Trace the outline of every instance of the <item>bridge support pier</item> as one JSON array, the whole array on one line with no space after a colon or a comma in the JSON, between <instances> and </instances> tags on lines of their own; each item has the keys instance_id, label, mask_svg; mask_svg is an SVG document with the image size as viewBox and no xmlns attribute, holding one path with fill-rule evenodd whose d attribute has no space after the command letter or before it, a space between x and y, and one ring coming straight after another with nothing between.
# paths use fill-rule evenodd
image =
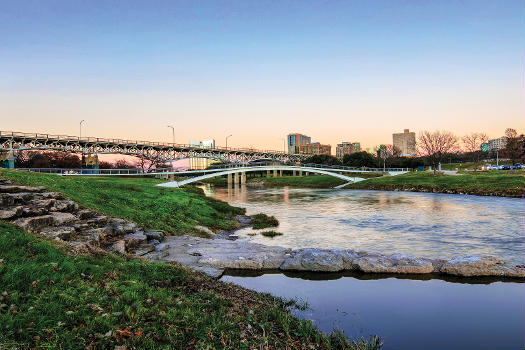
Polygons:
<instances>
[{"instance_id":1,"label":"bridge support pier","mask_svg":"<svg viewBox=\"0 0 525 350\"><path fill-rule=\"evenodd\" d=\"M303 172L301 169L299 172L299 176L302 177L303 176Z\"/></svg>"},{"instance_id":2,"label":"bridge support pier","mask_svg":"<svg viewBox=\"0 0 525 350\"><path fill-rule=\"evenodd\" d=\"M246 172L242 172L241 175L241 184L246 184Z\"/></svg>"},{"instance_id":3,"label":"bridge support pier","mask_svg":"<svg viewBox=\"0 0 525 350\"><path fill-rule=\"evenodd\" d=\"M279 176L282 177L283 175L283 171L281 170L279 170Z\"/></svg>"},{"instance_id":4,"label":"bridge support pier","mask_svg":"<svg viewBox=\"0 0 525 350\"><path fill-rule=\"evenodd\" d=\"M273 172L273 177L277 177L277 169L274 169Z\"/></svg>"},{"instance_id":5,"label":"bridge support pier","mask_svg":"<svg viewBox=\"0 0 525 350\"><path fill-rule=\"evenodd\" d=\"M309 176L309 172L305 172L305 176Z\"/></svg>"},{"instance_id":6,"label":"bridge support pier","mask_svg":"<svg viewBox=\"0 0 525 350\"><path fill-rule=\"evenodd\" d=\"M296 170L293 170L293 175L294 177L298 175L297 174Z\"/></svg>"},{"instance_id":7,"label":"bridge support pier","mask_svg":"<svg viewBox=\"0 0 525 350\"><path fill-rule=\"evenodd\" d=\"M271 177L271 175L270 170L266 170L266 175L267 177Z\"/></svg>"},{"instance_id":8,"label":"bridge support pier","mask_svg":"<svg viewBox=\"0 0 525 350\"><path fill-rule=\"evenodd\" d=\"M227 182L228 186L231 186L232 184L232 174L230 173L231 174L227 174Z\"/></svg>"},{"instance_id":9,"label":"bridge support pier","mask_svg":"<svg viewBox=\"0 0 525 350\"><path fill-rule=\"evenodd\" d=\"M236 185L239 184L239 173L233 173L234 180L234 184Z\"/></svg>"}]
</instances>

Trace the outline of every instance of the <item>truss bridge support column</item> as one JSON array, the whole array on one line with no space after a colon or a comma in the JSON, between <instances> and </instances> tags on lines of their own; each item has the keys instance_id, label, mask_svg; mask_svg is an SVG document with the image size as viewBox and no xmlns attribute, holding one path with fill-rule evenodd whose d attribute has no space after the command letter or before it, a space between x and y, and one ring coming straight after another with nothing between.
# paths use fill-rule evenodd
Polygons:
<instances>
[{"instance_id":1,"label":"truss bridge support column","mask_svg":"<svg viewBox=\"0 0 525 350\"><path fill-rule=\"evenodd\" d=\"M239 184L239 179L240 181L239 175L241 174L237 173L233 173L234 180L234 184L237 185Z\"/></svg>"},{"instance_id":2,"label":"truss bridge support column","mask_svg":"<svg viewBox=\"0 0 525 350\"><path fill-rule=\"evenodd\" d=\"M271 177L271 175L270 170L266 170L266 177Z\"/></svg>"},{"instance_id":3,"label":"truss bridge support column","mask_svg":"<svg viewBox=\"0 0 525 350\"><path fill-rule=\"evenodd\" d=\"M279 176L282 177L283 175L283 170L279 170Z\"/></svg>"},{"instance_id":4,"label":"truss bridge support column","mask_svg":"<svg viewBox=\"0 0 525 350\"><path fill-rule=\"evenodd\" d=\"M230 173L231 174L227 174L227 183L229 187L232 185L232 174Z\"/></svg>"},{"instance_id":5,"label":"truss bridge support column","mask_svg":"<svg viewBox=\"0 0 525 350\"><path fill-rule=\"evenodd\" d=\"M297 171L295 170L293 170L293 175L294 177L297 176Z\"/></svg>"},{"instance_id":6,"label":"truss bridge support column","mask_svg":"<svg viewBox=\"0 0 525 350\"><path fill-rule=\"evenodd\" d=\"M277 169L274 169L273 172L273 177L277 177Z\"/></svg>"},{"instance_id":7,"label":"truss bridge support column","mask_svg":"<svg viewBox=\"0 0 525 350\"><path fill-rule=\"evenodd\" d=\"M241 184L246 184L246 172L242 172L241 175Z\"/></svg>"}]
</instances>

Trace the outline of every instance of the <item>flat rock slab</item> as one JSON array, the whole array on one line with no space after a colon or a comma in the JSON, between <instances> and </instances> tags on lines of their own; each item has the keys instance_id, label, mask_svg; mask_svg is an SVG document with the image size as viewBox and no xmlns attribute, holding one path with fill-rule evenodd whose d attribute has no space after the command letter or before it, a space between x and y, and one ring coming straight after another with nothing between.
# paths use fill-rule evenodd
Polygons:
<instances>
[{"instance_id":1,"label":"flat rock slab","mask_svg":"<svg viewBox=\"0 0 525 350\"><path fill-rule=\"evenodd\" d=\"M351 270L355 268L352 263L354 259L358 257L357 253L347 250L327 250L312 248L307 248L293 252L290 257L287 258L280 267L281 270L309 271L330 272L335 272L345 270Z\"/></svg>"},{"instance_id":2,"label":"flat rock slab","mask_svg":"<svg viewBox=\"0 0 525 350\"><path fill-rule=\"evenodd\" d=\"M291 250L280 247L273 247L247 242L222 239L209 239L187 236L179 236L177 237L166 237L163 242L167 247L162 251L168 253L162 260L176 261L185 266L206 266L221 269L229 268L234 269L250 269L254 270L273 269L278 269L288 256ZM145 257L153 257L154 254L146 254Z\"/></svg>"},{"instance_id":3,"label":"flat rock slab","mask_svg":"<svg viewBox=\"0 0 525 350\"><path fill-rule=\"evenodd\" d=\"M510 277L525 278L525 266L515 266L509 265L497 258L489 256L463 256L448 261L441 267L440 272L443 273L453 275L469 277L474 276L493 276Z\"/></svg>"}]
</instances>

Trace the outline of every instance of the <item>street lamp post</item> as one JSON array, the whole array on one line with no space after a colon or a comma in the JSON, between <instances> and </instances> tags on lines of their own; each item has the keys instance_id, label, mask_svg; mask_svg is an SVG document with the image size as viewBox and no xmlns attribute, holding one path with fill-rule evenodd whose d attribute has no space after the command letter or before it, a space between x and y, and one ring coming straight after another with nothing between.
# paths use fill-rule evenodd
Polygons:
<instances>
[{"instance_id":1,"label":"street lamp post","mask_svg":"<svg viewBox=\"0 0 525 350\"><path fill-rule=\"evenodd\" d=\"M225 139L225 146L227 152L228 149L228 138L232 136L232 134L228 135ZM227 157L228 161L230 160L229 153L227 153Z\"/></svg>"},{"instance_id":2,"label":"street lamp post","mask_svg":"<svg viewBox=\"0 0 525 350\"><path fill-rule=\"evenodd\" d=\"M167 126L167 127L172 129L172 142L174 146L175 143L175 138L174 127L170 125ZM170 157L170 166L173 170L173 159L174 158Z\"/></svg>"},{"instance_id":3,"label":"street lamp post","mask_svg":"<svg viewBox=\"0 0 525 350\"><path fill-rule=\"evenodd\" d=\"M175 138L174 127L170 125L167 126L167 127L172 129L172 143L175 144Z\"/></svg>"},{"instance_id":4,"label":"street lamp post","mask_svg":"<svg viewBox=\"0 0 525 350\"><path fill-rule=\"evenodd\" d=\"M82 125L85 120L81 120L79 124L79 144L82 148L81 155L81 175L83 172L83 166L85 162L85 160L84 149L80 143L81 142L82 132Z\"/></svg>"}]
</instances>

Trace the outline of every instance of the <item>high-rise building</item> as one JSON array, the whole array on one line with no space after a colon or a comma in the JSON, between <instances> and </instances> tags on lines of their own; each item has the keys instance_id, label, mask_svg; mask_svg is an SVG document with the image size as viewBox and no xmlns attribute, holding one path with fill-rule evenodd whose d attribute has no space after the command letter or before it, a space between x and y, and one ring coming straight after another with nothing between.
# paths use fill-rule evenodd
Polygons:
<instances>
[{"instance_id":1,"label":"high-rise building","mask_svg":"<svg viewBox=\"0 0 525 350\"><path fill-rule=\"evenodd\" d=\"M495 139L488 140L488 151L491 152L495 152L496 150L500 150L505 148L507 144L507 137L503 136L502 137Z\"/></svg>"},{"instance_id":2,"label":"high-rise building","mask_svg":"<svg viewBox=\"0 0 525 350\"><path fill-rule=\"evenodd\" d=\"M416 155L416 141L415 132L409 132L409 129L404 129L404 133L393 133L393 146L401 151L401 156L412 156Z\"/></svg>"},{"instance_id":3,"label":"high-rise building","mask_svg":"<svg viewBox=\"0 0 525 350\"><path fill-rule=\"evenodd\" d=\"M357 152L360 152L360 143L358 142L341 142L343 143L337 145L336 150L336 157L340 159L342 159L345 155L350 154Z\"/></svg>"},{"instance_id":4,"label":"high-rise building","mask_svg":"<svg viewBox=\"0 0 525 350\"><path fill-rule=\"evenodd\" d=\"M301 146L300 151L301 154L318 155L324 154L327 155L331 155L331 145L325 145L318 143L320 142L317 142L313 143L309 143L305 145Z\"/></svg>"},{"instance_id":5,"label":"high-rise building","mask_svg":"<svg viewBox=\"0 0 525 350\"><path fill-rule=\"evenodd\" d=\"M311 143L311 137L301 134L297 133L293 133L288 135L287 134L288 146L288 153L291 154L300 154L301 152L301 147L310 143Z\"/></svg>"}]
</instances>

